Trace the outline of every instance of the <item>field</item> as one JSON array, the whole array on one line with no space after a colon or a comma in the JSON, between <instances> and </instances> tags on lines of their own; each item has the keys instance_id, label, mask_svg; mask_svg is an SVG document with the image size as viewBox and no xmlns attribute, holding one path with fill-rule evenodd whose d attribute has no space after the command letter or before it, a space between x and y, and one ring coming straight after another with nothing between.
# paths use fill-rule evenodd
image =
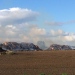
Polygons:
<instances>
[{"instance_id":1,"label":"field","mask_svg":"<svg viewBox=\"0 0 75 75\"><path fill-rule=\"evenodd\" d=\"M0 75L26 75L24 74L29 75L40 75L41 73L45 73L47 75L62 75L62 73L67 73L69 75L75 75L75 51L73 50L64 51L66 50L62 51L39 51L23 52L18 52L17 54L13 55L0 55Z\"/></svg>"}]
</instances>

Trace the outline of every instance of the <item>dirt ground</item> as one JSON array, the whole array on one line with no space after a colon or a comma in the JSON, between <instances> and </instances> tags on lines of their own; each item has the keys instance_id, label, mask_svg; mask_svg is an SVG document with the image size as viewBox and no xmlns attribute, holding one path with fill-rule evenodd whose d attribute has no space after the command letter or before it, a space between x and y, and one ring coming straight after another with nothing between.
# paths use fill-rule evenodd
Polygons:
<instances>
[{"instance_id":1,"label":"dirt ground","mask_svg":"<svg viewBox=\"0 0 75 75\"><path fill-rule=\"evenodd\" d=\"M67 51L38 51L22 52L18 52L17 54L11 55L0 55L0 75L40 75L41 73L45 73L45 75L62 75L62 73L67 73L67 75L75 75L75 51L73 50L69 50Z\"/></svg>"}]
</instances>

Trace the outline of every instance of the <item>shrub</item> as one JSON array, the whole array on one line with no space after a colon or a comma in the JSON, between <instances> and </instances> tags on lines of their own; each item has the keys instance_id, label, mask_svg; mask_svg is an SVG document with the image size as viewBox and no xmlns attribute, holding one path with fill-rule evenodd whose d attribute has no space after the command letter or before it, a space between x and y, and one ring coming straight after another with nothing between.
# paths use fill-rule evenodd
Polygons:
<instances>
[{"instance_id":1,"label":"shrub","mask_svg":"<svg viewBox=\"0 0 75 75\"><path fill-rule=\"evenodd\" d=\"M24 75L27 75L25 72Z\"/></svg>"},{"instance_id":2,"label":"shrub","mask_svg":"<svg viewBox=\"0 0 75 75\"><path fill-rule=\"evenodd\" d=\"M15 52L10 50L8 50L7 49L6 54L11 54L11 55L15 54Z\"/></svg>"},{"instance_id":3,"label":"shrub","mask_svg":"<svg viewBox=\"0 0 75 75\"><path fill-rule=\"evenodd\" d=\"M42 75L46 75L43 73L39 74Z\"/></svg>"},{"instance_id":4,"label":"shrub","mask_svg":"<svg viewBox=\"0 0 75 75\"><path fill-rule=\"evenodd\" d=\"M67 75L67 73L62 73L62 75Z\"/></svg>"}]
</instances>

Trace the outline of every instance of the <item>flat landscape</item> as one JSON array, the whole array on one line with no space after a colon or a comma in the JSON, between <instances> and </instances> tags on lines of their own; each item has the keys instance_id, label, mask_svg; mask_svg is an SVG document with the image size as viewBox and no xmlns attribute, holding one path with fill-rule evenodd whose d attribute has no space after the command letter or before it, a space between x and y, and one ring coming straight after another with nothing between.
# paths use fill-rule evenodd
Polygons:
<instances>
[{"instance_id":1,"label":"flat landscape","mask_svg":"<svg viewBox=\"0 0 75 75\"><path fill-rule=\"evenodd\" d=\"M0 55L0 75L26 75L24 74L29 75L40 75L41 73L45 73L47 75L62 75L62 73L67 73L67 75L75 75L75 51L73 50L65 50L61 51L38 51L22 52L18 52L17 54L11 55Z\"/></svg>"}]
</instances>

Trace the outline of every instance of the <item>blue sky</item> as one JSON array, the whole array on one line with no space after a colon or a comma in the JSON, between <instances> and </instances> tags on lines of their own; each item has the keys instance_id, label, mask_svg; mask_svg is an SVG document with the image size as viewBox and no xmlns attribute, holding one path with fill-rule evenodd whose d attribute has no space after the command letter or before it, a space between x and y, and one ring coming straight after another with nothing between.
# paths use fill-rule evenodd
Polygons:
<instances>
[{"instance_id":1,"label":"blue sky","mask_svg":"<svg viewBox=\"0 0 75 75\"><path fill-rule=\"evenodd\" d=\"M19 35L20 37L16 40L18 41L22 41L31 42L38 43L36 42L39 41L45 41L46 45L50 46L48 45L55 43L61 44L65 44L74 45L75 43L75 15L74 16L75 12L75 0L1 0L0 3L0 11L3 10L5 11L0 12L0 22L1 26L5 28L5 31L3 36L2 32L2 31L0 32L1 36L1 40L10 41L15 41L14 39L18 38L17 37L16 35ZM15 14L12 14L11 11L14 10L13 13L14 13L17 8L18 13L19 11L18 15L20 15L19 19L18 17L17 19L16 16L11 19L12 18L7 18L4 16L10 16L5 14L9 13L11 14L10 17ZM20 30L15 30L15 32L13 32L12 30L9 32L13 34L13 36L9 35L7 35L5 32L8 30L6 28L6 27L11 28L16 28L14 29L18 28ZM24 12L24 17L21 17L21 12L23 14L21 11L23 11ZM29 37L33 38L30 41ZM23 31L27 30L27 33L26 33ZM36 33L33 33L33 29ZM4 36L4 34L5 36L6 34L6 38L4 38ZM28 11L29 12L26 12L26 8ZM15 9L11 9L11 8L15 8ZM29 16L26 16L26 14L27 14ZM23 32L23 34L21 33L19 32ZM25 9L25 11L22 10ZM31 9L32 12L30 12ZM5 21L3 20L6 20L6 23ZM34 30L35 28L37 30ZM23 37L21 37L22 34ZM6 10L3 9L8 9ZM2 27L1 29L3 30ZM36 41L34 40L38 40L37 41ZM17 14L17 12L15 13ZM16 20L14 19L16 18ZM5 24L3 23L5 22ZM25 25L25 29L24 27ZM30 32L31 32L32 32L31 34ZM35 39L33 39L34 37ZM27 13L30 13L28 14ZM33 34L33 37L32 35ZM37 34L39 35L36 35ZM12 37L9 37L10 36ZM24 40L21 40L22 39ZM61 42L63 43L60 43Z\"/></svg>"}]
</instances>

